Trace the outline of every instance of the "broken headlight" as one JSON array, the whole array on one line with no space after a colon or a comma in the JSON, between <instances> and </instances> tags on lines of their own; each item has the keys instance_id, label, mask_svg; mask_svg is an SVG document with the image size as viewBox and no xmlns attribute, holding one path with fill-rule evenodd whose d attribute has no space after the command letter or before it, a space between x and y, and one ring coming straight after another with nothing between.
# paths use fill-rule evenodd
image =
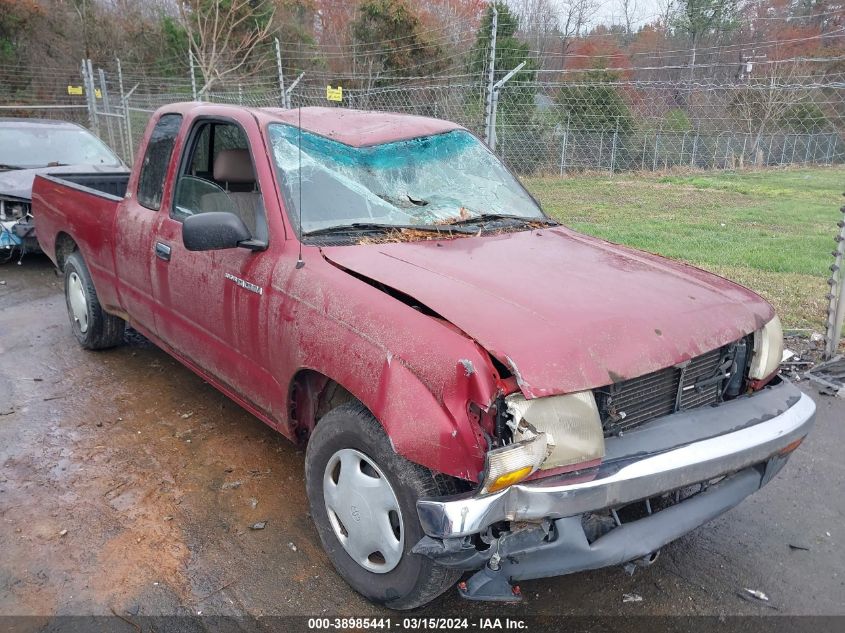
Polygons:
<instances>
[{"instance_id":1,"label":"broken headlight","mask_svg":"<svg viewBox=\"0 0 845 633\"><path fill-rule=\"evenodd\" d=\"M0 198L0 221L4 221L21 220L28 216L30 212L30 203L18 200L13 200Z\"/></svg>"},{"instance_id":2,"label":"broken headlight","mask_svg":"<svg viewBox=\"0 0 845 633\"><path fill-rule=\"evenodd\" d=\"M520 394L516 394L506 397L505 401L511 417L509 424L513 432L514 442L518 441L533 433L543 433L547 435L551 451L549 456L542 465L543 470L601 459L604 455L604 436L598 408L592 391L584 391L570 394L538 398L529 400Z\"/></svg>"},{"instance_id":3,"label":"broken headlight","mask_svg":"<svg viewBox=\"0 0 845 633\"><path fill-rule=\"evenodd\" d=\"M605 449L603 431L597 406L592 391L585 391L571 394L538 398L529 400L520 394L513 394L505 398L513 442L503 447L489 451L486 458L481 493L494 492L525 479L538 470L545 470L594 461L603 457Z\"/></svg>"},{"instance_id":4,"label":"broken headlight","mask_svg":"<svg viewBox=\"0 0 845 633\"><path fill-rule=\"evenodd\" d=\"M549 448L546 434L539 433L528 439L489 451L486 456L484 470L482 476L480 494L487 494L500 490L523 480L538 470L548 455Z\"/></svg>"},{"instance_id":5,"label":"broken headlight","mask_svg":"<svg viewBox=\"0 0 845 633\"><path fill-rule=\"evenodd\" d=\"M761 329L754 332L754 339L749 372L749 379L754 380L763 380L770 377L778 370L783 354L783 332L780 319L776 316Z\"/></svg>"}]
</instances>

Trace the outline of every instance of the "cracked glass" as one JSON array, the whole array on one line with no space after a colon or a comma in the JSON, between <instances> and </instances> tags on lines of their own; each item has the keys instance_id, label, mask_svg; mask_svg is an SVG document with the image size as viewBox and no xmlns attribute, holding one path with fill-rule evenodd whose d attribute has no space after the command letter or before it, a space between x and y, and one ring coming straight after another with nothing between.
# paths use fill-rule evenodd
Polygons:
<instances>
[{"instance_id":1,"label":"cracked glass","mask_svg":"<svg viewBox=\"0 0 845 633\"><path fill-rule=\"evenodd\" d=\"M300 183L300 158L301 162L301 205L302 229L303 233L332 227L368 223L402 226L431 226L495 214L501 214L540 220L546 218L536 203L515 178L477 138L463 130L364 147L354 147L301 130L301 158L299 154L300 131L297 127L285 124L270 124L269 131L273 155L294 225L299 225Z\"/></svg>"}]
</instances>

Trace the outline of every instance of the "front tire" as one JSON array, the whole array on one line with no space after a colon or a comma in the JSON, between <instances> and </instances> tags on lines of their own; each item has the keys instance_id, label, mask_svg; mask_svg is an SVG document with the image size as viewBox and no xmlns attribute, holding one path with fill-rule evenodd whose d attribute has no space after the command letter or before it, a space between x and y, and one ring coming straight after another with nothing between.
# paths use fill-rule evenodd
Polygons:
<instances>
[{"instance_id":1,"label":"front tire","mask_svg":"<svg viewBox=\"0 0 845 633\"><path fill-rule=\"evenodd\" d=\"M362 404L355 402L342 405L327 413L318 423L308 443L305 462L307 491L312 515L324 549L338 572L350 586L369 600L397 610L411 609L426 604L445 591L457 581L460 572L448 569L421 555L413 554L411 550L424 534L417 517L416 502L420 497L454 493L454 487L447 479L436 476L428 469L408 461L393 451L390 441L379 423Z\"/></svg>"},{"instance_id":2,"label":"front tire","mask_svg":"<svg viewBox=\"0 0 845 633\"><path fill-rule=\"evenodd\" d=\"M104 349L116 346L123 341L125 322L120 318L105 312L100 305L91 276L79 251L75 251L68 256L64 266L66 303L73 333L82 347L91 350Z\"/></svg>"}]
</instances>

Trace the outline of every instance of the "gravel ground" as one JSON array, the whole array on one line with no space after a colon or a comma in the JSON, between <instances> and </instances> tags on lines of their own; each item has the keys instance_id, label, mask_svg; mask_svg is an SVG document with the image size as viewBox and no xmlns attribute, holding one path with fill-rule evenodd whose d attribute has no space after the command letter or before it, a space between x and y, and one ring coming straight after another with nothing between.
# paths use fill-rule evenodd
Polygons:
<instances>
[{"instance_id":1,"label":"gravel ground","mask_svg":"<svg viewBox=\"0 0 845 633\"><path fill-rule=\"evenodd\" d=\"M125 346L106 352L83 352L70 333L60 282L45 258L29 257L22 266L0 266L0 346L0 616L119 615L128 618L150 615L191 614L249 616L276 615L379 616L390 613L363 600L339 579L323 553L310 519L304 490L302 452L139 336L129 336ZM818 402L817 427L776 480L732 511L665 548L655 565L629 576L618 568L523 583L524 602L517 606L465 603L452 590L416 616L456 612L472 617L545 615L620 616L653 615L845 615L845 494L845 464L845 400L821 396L803 381L799 384ZM769 602L742 598L745 587L767 593ZM637 594L641 601L625 602L624 594ZM267 527L255 531L249 526L264 521Z\"/></svg>"}]
</instances>

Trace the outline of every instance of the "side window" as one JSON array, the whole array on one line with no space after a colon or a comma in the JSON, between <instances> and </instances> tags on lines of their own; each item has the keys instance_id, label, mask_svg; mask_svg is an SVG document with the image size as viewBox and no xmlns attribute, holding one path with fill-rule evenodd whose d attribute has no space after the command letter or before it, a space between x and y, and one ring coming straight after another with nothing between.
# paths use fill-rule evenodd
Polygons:
<instances>
[{"instance_id":1,"label":"side window","mask_svg":"<svg viewBox=\"0 0 845 633\"><path fill-rule=\"evenodd\" d=\"M211 135L213 128L212 124L206 123L200 129L193 147L193 152L191 156L190 173L195 176L208 179L212 178L212 170L210 146L211 146Z\"/></svg>"},{"instance_id":2,"label":"side window","mask_svg":"<svg viewBox=\"0 0 845 633\"><path fill-rule=\"evenodd\" d=\"M202 121L197 124L190 138L188 151L179 171L171 217L181 222L190 215L208 212L227 212L240 216L255 239L266 241L267 233L263 199L259 189L246 136L242 129L234 123L211 121Z\"/></svg>"},{"instance_id":3,"label":"side window","mask_svg":"<svg viewBox=\"0 0 845 633\"><path fill-rule=\"evenodd\" d=\"M163 192L165 175L171 158L174 142L182 121L182 116L178 114L164 114L160 118L153 129L142 164L139 179L137 197L139 204L152 210L159 210Z\"/></svg>"}]
</instances>

